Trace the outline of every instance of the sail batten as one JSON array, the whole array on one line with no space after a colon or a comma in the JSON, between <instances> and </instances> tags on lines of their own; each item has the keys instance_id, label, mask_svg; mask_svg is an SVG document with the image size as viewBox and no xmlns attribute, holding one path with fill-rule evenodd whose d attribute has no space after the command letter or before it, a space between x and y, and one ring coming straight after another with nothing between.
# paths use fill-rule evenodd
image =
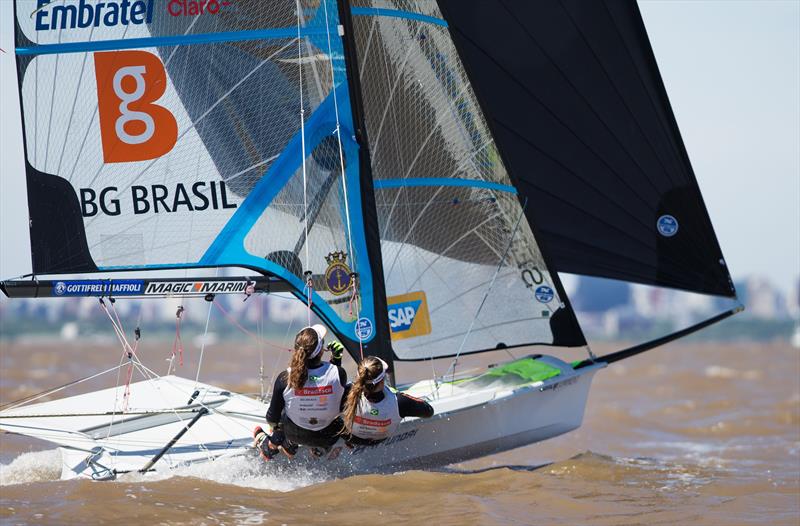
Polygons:
<instances>
[{"instance_id":1,"label":"sail batten","mask_svg":"<svg viewBox=\"0 0 800 526\"><path fill-rule=\"evenodd\" d=\"M16 48L16 54L24 56L56 54L64 54L103 51L108 51L167 46L184 46L200 44L226 43L268 39L289 39L297 37L297 30L293 28L266 28L258 30L184 35L169 37L150 37L129 39L74 42L59 44L46 44L32 47ZM325 29L313 28L301 30L300 37L323 36L328 35Z\"/></svg>"}]
</instances>

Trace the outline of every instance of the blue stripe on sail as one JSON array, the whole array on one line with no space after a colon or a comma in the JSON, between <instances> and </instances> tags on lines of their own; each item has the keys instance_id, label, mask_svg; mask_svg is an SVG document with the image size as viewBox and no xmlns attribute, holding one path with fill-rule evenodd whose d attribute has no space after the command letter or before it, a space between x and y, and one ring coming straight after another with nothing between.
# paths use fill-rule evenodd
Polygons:
<instances>
[{"instance_id":1,"label":"blue stripe on sail","mask_svg":"<svg viewBox=\"0 0 800 526\"><path fill-rule=\"evenodd\" d=\"M297 170L303 158L301 135L299 131L289 142L278 158L249 193L201 259L200 264L215 264L226 249L233 246L242 246L247 233L251 230L261 215L270 205L272 201ZM317 108L305 124L306 132L306 156L313 150L307 145L314 145L325 135L331 134L335 125L333 96L332 92ZM336 87L338 97L343 97L347 90L346 83ZM334 122L331 129L321 130L321 124Z\"/></svg>"},{"instance_id":2,"label":"blue stripe on sail","mask_svg":"<svg viewBox=\"0 0 800 526\"><path fill-rule=\"evenodd\" d=\"M156 37L63 43L59 44L49 44L26 48L16 48L16 55L39 55L86 52L119 50L137 48L234 42L253 40L297 38L297 28L273 28L255 30ZM301 36L316 36L327 35L325 28L301 28Z\"/></svg>"},{"instance_id":3,"label":"blue stripe on sail","mask_svg":"<svg viewBox=\"0 0 800 526\"><path fill-rule=\"evenodd\" d=\"M301 132L298 131L283 150L281 154L250 192L195 266L217 266L221 265L242 266L261 269L284 280L294 288L294 295L305 302L303 280L275 262L249 253L244 248L245 238L267 208L299 168L302 161ZM318 107L305 124L306 156L326 136L334 132L337 124L332 92ZM358 162L350 162L344 171L348 181L354 250L359 254L367 254L366 244L359 212L354 212L361 209L359 182ZM349 96L347 82L336 87L342 130L342 140L347 158L358 159L357 145L351 140ZM355 322L342 319L327 302L314 291L312 300L314 312L348 338L355 339ZM365 258L359 261L359 271L362 298L370 298L363 302L360 315L374 321L373 288L369 261ZM374 333L363 342L371 341Z\"/></svg>"},{"instance_id":4,"label":"blue stripe on sail","mask_svg":"<svg viewBox=\"0 0 800 526\"><path fill-rule=\"evenodd\" d=\"M156 264L150 265L146 264L130 265L97 266L98 271L115 271L138 270L159 270L182 269L195 269L199 268L197 264L187 263L175 263L173 264Z\"/></svg>"},{"instance_id":5,"label":"blue stripe on sail","mask_svg":"<svg viewBox=\"0 0 800 526\"><path fill-rule=\"evenodd\" d=\"M381 8L355 7L350 10L353 15L364 16L379 16L394 17L415 20L429 23L445 27L448 27L448 23L443 19L435 17L407 11Z\"/></svg>"},{"instance_id":6,"label":"blue stripe on sail","mask_svg":"<svg viewBox=\"0 0 800 526\"><path fill-rule=\"evenodd\" d=\"M470 187L481 188L500 191L517 194L517 189L512 186L488 181L453 178L407 178L405 179L393 179L375 180L373 184L375 189L385 189L407 187L441 186L460 187Z\"/></svg>"}]
</instances>

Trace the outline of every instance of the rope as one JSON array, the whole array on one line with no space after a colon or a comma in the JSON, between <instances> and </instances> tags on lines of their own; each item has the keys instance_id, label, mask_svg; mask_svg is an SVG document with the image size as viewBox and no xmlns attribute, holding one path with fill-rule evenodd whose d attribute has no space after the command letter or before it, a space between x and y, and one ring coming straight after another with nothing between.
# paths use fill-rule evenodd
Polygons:
<instances>
[{"instance_id":1,"label":"rope","mask_svg":"<svg viewBox=\"0 0 800 526\"><path fill-rule=\"evenodd\" d=\"M213 297L209 303L206 322L201 344L201 346L198 364L195 382L197 384L199 381L199 377L202 365L204 354L204 350L206 345L209 325L211 317L212 308L213 302Z\"/></svg>"},{"instance_id":2,"label":"rope","mask_svg":"<svg viewBox=\"0 0 800 526\"><path fill-rule=\"evenodd\" d=\"M246 297L241 301L245 302L250 298L255 291L255 282L251 281L248 279L244 293Z\"/></svg>"},{"instance_id":3,"label":"rope","mask_svg":"<svg viewBox=\"0 0 800 526\"><path fill-rule=\"evenodd\" d=\"M261 344L285 351L291 352L291 350L283 346L277 345L262 339L258 336L245 328L229 313L221 305L215 301L213 301L214 306L234 325L245 334L252 338L256 343Z\"/></svg>"},{"instance_id":4,"label":"rope","mask_svg":"<svg viewBox=\"0 0 800 526\"><path fill-rule=\"evenodd\" d=\"M122 411L123 413L127 412L128 405L130 397L130 386L132 378L134 366L133 357L138 347L141 334L138 326L135 332L135 343L132 351L127 354L129 362L126 381L123 396L123 407Z\"/></svg>"},{"instance_id":5,"label":"rope","mask_svg":"<svg viewBox=\"0 0 800 526\"><path fill-rule=\"evenodd\" d=\"M352 318L352 306L355 301L356 307L356 324L360 317L360 307L358 297L357 274L353 273L351 276L351 281L352 295L349 302L350 306L350 315ZM356 331L359 341L359 348L361 360L364 360L363 342L360 331Z\"/></svg>"},{"instance_id":6,"label":"rope","mask_svg":"<svg viewBox=\"0 0 800 526\"><path fill-rule=\"evenodd\" d=\"M333 92L336 126L335 130L337 134L341 176L343 188L348 245L354 270L356 266L352 243L351 225L349 209L349 203L343 156L343 150L341 138L341 130L337 96L335 82L335 76L333 62L333 55L331 41L330 26L328 18L327 1L323 0L326 26L329 62L331 73L331 78L334 85Z\"/></svg>"},{"instance_id":7,"label":"rope","mask_svg":"<svg viewBox=\"0 0 800 526\"><path fill-rule=\"evenodd\" d=\"M63 390L87 381L89 381L103 375L117 370L121 368L123 364L121 364L95 374L62 385L55 388L44 391L4 404L0 406L0 410L5 411L9 411Z\"/></svg>"},{"instance_id":8,"label":"rope","mask_svg":"<svg viewBox=\"0 0 800 526\"><path fill-rule=\"evenodd\" d=\"M361 305L358 299L358 260L353 250L352 237L352 232L347 181L344 163L343 148L341 136L341 127L337 93L336 90L330 27L327 5L327 1L323 0L326 28L329 61L331 76L334 85L333 90L333 96L336 126L335 130L337 139L344 203L347 234L347 242L351 259L352 267L354 271L351 275L352 294L349 304L349 316L353 318L353 303L355 303L356 311L355 319L357 323L361 316ZM356 331L359 341L360 358L364 359L363 341L360 335L360 331Z\"/></svg>"},{"instance_id":9,"label":"rope","mask_svg":"<svg viewBox=\"0 0 800 526\"><path fill-rule=\"evenodd\" d=\"M313 302L313 282L312 275L311 271L306 271L305 274L306 276L305 291L307 295L307 311L308 325L311 326L311 317Z\"/></svg>"},{"instance_id":10,"label":"rope","mask_svg":"<svg viewBox=\"0 0 800 526\"><path fill-rule=\"evenodd\" d=\"M132 347L129 343L123 329L121 320L115 308L113 298L109 298L115 316L112 316L102 297L99 300L99 304L108 317L117 336L123 348L123 355L120 361L120 370L126 356L129 362L129 367L126 376L126 382L123 395L123 414L127 409L128 401L130 397L130 383L132 379L133 370L139 360L138 356L136 352L141 334L141 330L137 327L135 331L135 345ZM115 389L114 411L117 408L120 378L118 371ZM108 428L106 439L110 438L114 422L113 414Z\"/></svg>"},{"instance_id":11,"label":"rope","mask_svg":"<svg viewBox=\"0 0 800 526\"><path fill-rule=\"evenodd\" d=\"M183 367L183 354L184 348L182 343L180 329L181 327L182 315L185 309L181 304L177 309L176 314L176 332L172 348L171 363L174 359L177 351L179 358L179 365Z\"/></svg>"},{"instance_id":12,"label":"rope","mask_svg":"<svg viewBox=\"0 0 800 526\"><path fill-rule=\"evenodd\" d=\"M106 313L123 348L123 355L119 365L114 367L44 392L33 395L4 406L3 410L13 409L81 383L85 382L114 371L120 372L126 357L128 361L128 369L126 373L122 412L117 411L117 399L115 394L114 408L112 412L105 440L118 444L133 444L138 441L123 438L125 434L111 437L112 430L115 423L115 418L127 412L131 392L130 388L134 369L138 370L149 383L161 377L145 366L140 360L137 353L141 333L138 326L135 331L135 342L132 347L129 343L122 328L122 323L112 304L113 316L103 298L99 298L100 307ZM209 407L197 399L197 404L216 414L236 423L236 425L249 432L250 428L233 417ZM161 411L165 413L172 413L180 421L184 420L174 406ZM233 437L227 429L218 422L214 422L219 428L229 436ZM96 443L96 440L75 431L74 433L84 436L89 442ZM115 393L119 393L120 378L118 373ZM211 309L209 305L209 315L206 326L207 332ZM160 389L154 385L155 391L160 393ZM142 445L151 442L139 441ZM181 391L177 386L172 386ZM200 368L198 366L198 377Z\"/></svg>"},{"instance_id":13,"label":"rope","mask_svg":"<svg viewBox=\"0 0 800 526\"><path fill-rule=\"evenodd\" d=\"M113 328L115 333L123 348L123 353L127 351L132 353L133 349L128 342L126 337L120 325L116 322L114 318L109 311L107 307L103 298L99 298L99 301L101 308L106 314L111 322Z\"/></svg>"}]
</instances>

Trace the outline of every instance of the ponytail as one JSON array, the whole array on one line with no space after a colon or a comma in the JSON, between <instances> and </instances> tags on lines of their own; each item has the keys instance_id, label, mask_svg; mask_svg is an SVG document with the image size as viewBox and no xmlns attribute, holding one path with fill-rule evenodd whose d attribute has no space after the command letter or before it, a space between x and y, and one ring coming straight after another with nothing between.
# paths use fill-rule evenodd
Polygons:
<instances>
[{"instance_id":1,"label":"ponytail","mask_svg":"<svg viewBox=\"0 0 800 526\"><path fill-rule=\"evenodd\" d=\"M294 350L290 364L289 387L296 390L302 389L308 377L307 359L313 353L316 348L319 338L317 333L314 329L309 327L302 330L297 334L294 344Z\"/></svg>"},{"instance_id":2,"label":"ponytail","mask_svg":"<svg viewBox=\"0 0 800 526\"><path fill-rule=\"evenodd\" d=\"M370 382L379 376L383 370L383 364L377 357L368 356L359 364L356 378L351 387L346 400L343 413L344 427L348 433L352 433L352 428L360 401L365 392L370 391L373 386Z\"/></svg>"}]
</instances>

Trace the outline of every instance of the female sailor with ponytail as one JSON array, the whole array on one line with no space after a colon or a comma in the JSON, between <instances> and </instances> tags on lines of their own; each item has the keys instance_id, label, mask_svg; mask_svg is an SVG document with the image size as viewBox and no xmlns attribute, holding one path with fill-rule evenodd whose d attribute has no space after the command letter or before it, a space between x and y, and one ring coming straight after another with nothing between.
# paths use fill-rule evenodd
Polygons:
<instances>
[{"instance_id":1,"label":"female sailor with ponytail","mask_svg":"<svg viewBox=\"0 0 800 526\"><path fill-rule=\"evenodd\" d=\"M322 352L325 347L324 338L327 332L323 325L315 325L303 329L296 335L290 367L276 378L266 419L272 430L272 436L268 435L258 426L254 433L255 445L265 460L269 460L280 450L292 458L299 444L315 448L328 449L338 438L343 428L340 416L347 377L345 370L340 366L344 348L338 341L328 344L327 349L333 354L330 363L322 362Z\"/></svg>"},{"instance_id":2,"label":"female sailor with ponytail","mask_svg":"<svg viewBox=\"0 0 800 526\"><path fill-rule=\"evenodd\" d=\"M367 445L378 443L391 436L396 430L402 418L407 417L427 418L433 416L434 411L431 405L424 401L401 393L395 393L384 384L388 366L381 358L368 356L359 364L357 378L348 388L344 406L344 424L347 435L346 440L348 444Z\"/></svg>"}]
</instances>

